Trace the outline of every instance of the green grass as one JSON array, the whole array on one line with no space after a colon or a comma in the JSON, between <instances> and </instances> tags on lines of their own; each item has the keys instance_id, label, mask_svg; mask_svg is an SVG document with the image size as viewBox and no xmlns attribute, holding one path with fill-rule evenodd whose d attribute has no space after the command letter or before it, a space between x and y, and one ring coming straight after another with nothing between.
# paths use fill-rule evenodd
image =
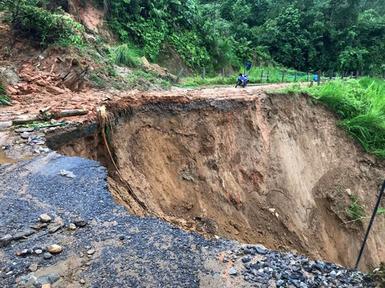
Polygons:
<instances>
[{"instance_id":1,"label":"green grass","mask_svg":"<svg viewBox=\"0 0 385 288\"><path fill-rule=\"evenodd\" d=\"M204 86L223 85L235 85L236 80L236 76L232 77L224 77L220 76L205 78L204 80L201 76L198 76L194 77L189 77L183 78L180 84L180 86L185 87L195 87Z\"/></svg>"},{"instance_id":2,"label":"green grass","mask_svg":"<svg viewBox=\"0 0 385 288\"><path fill-rule=\"evenodd\" d=\"M116 47L111 48L111 55L113 60L115 64L123 66L126 66L134 68L139 67L141 64L140 56L141 58L140 52L136 49L131 47L126 44L123 44Z\"/></svg>"},{"instance_id":3,"label":"green grass","mask_svg":"<svg viewBox=\"0 0 385 288\"><path fill-rule=\"evenodd\" d=\"M172 86L171 85L170 81L161 78L157 75L152 73L141 70L135 70L127 76L127 79L128 87L135 89L144 90L149 90L157 88L168 89Z\"/></svg>"},{"instance_id":4,"label":"green grass","mask_svg":"<svg viewBox=\"0 0 385 288\"><path fill-rule=\"evenodd\" d=\"M340 117L339 125L345 129L350 134L362 145L365 151L373 154L381 158L385 158L385 81L380 79L370 78L366 77L361 79L337 80L331 81L319 86L307 87L301 87L297 86L286 90L286 92L296 93L300 92L309 94L316 100L325 104Z\"/></svg>"},{"instance_id":5,"label":"green grass","mask_svg":"<svg viewBox=\"0 0 385 288\"><path fill-rule=\"evenodd\" d=\"M9 105L11 104L11 100L10 99L7 95L6 91L3 85L0 82L0 105Z\"/></svg>"},{"instance_id":6,"label":"green grass","mask_svg":"<svg viewBox=\"0 0 385 288\"><path fill-rule=\"evenodd\" d=\"M269 67L253 67L250 71L246 72L249 77L249 81L251 84L264 83L298 82L307 81L308 77L307 73L297 71L284 68L276 67ZM214 85L235 85L239 73L244 73L242 69L231 76L210 76L203 79L200 75L193 77L186 77L181 80L180 86L185 87L211 86Z\"/></svg>"},{"instance_id":7,"label":"green grass","mask_svg":"<svg viewBox=\"0 0 385 288\"><path fill-rule=\"evenodd\" d=\"M351 203L349 207L346 210L347 215L350 220L355 221L361 221L365 216L365 210L361 203L360 202L357 196L353 195L351 197Z\"/></svg>"}]
</instances>

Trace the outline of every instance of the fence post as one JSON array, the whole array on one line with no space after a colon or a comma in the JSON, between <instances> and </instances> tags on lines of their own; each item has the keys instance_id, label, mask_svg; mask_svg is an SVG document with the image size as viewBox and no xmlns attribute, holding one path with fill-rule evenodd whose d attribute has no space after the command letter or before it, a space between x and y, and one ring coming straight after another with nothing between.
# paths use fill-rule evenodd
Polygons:
<instances>
[{"instance_id":1,"label":"fence post","mask_svg":"<svg viewBox=\"0 0 385 288\"><path fill-rule=\"evenodd\" d=\"M317 73L318 74L317 81L317 85L320 85L321 81L321 74L319 70Z\"/></svg>"},{"instance_id":2,"label":"fence post","mask_svg":"<svg viewBox=\"0 0 385 288\"><path fill-rule=\"evenodd\" d=\"M297 80L297 72L295 72L294 81L295 83Z\"/></svg>"},{"instance_id":3,"label":"fence post","mask_svg":"<svg viewBox=\"0 0 385 288\"><path fill-rule=\"evenodd\" d=\"M263 81L264 71L262 69L261 74L261 82L260 80L261 84Z\"/></svg>"},{"instance_id":4,"label":"fence post","mask_svg":"<svg viewBox=\"0 0 385 288\"><path fill-rule=\"evenodd\" d=\"M177 76L177 78L176 82L179 82L180 78L181 77L183 72L184 72L184 68L182 67Z\"/></svg>"},{"instance_id":5,"label":"fence post","mask_svg":"<svg viewBox=\"0 0 385 288\"><path fill-rule=\"evenodd\" d=\"M309 82L310 78L309 72L307 72L307 82Z\"/></svg>"},{"instance_id":6,"label":"fence post","mask_svg":"<svg viewBox=\"0 0 385 288\"><path fill-rule=\"evenodd\" d=\"M206 70L204 66L202 70L202 79L205 79L206 74Z\"/></svg>"},{"instance_id":7,"label":"fence post","mask_svg":"<svg viewBox=\"0 0 385 288\"><path fill-rule=\"evenodd\" d=\"M266 82L269 82L269 77L270 71L268 71L267 74Z\"/></svg>"},{"instance_id":8,"label":"fence post","mask_svg":"<svg viewBox=\"0 0 385 288\"><path fill-rule=\"evenodd\" d=\"M285 72L286 71L282 71L282 81L280 82L284 82Z\"/></svg>"}]
</instances>

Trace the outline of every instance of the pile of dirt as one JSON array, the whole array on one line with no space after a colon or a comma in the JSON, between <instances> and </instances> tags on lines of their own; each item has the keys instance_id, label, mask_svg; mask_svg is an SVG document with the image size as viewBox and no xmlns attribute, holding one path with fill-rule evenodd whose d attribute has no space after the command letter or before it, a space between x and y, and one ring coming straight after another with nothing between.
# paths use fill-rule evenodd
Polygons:
<instances>
[{"instance_id":1,"label":"pile of dirt","mask_svg":"<svg viewBox=\"0 0 385 288\"><path fill-rule=\"evenodd\" d=\"M272 249L289 250L349 266L354 264L362 239L367 217L360 221L351 221L347 212L351 204L352 195L357 197L368 216L374 203L378 186L381 182L385 169L383 163L364 153L345 133L337 127L334 115L321 106L312 104L306 97L270 96L253 94L220 99L210 94L217 90L200 91L202 98L191 100L191 96L200 93L196 91L185 97L168 97L139 101L121 101L116 107L111 107L112 113L111 127L107 129L107 138L116 167L112 163L104 142L96 130L87 137L74 140L58 149L66 155L79 155L99 160L110 169L109 186L116 199L137 215L154 215L190 230L195 230L210 236L218 235L249 243L261 243ZM363 269L379 264L385 255L383 241L385 220L379 216L372 234L362 264Z\"/></svg>"}]
</instances>

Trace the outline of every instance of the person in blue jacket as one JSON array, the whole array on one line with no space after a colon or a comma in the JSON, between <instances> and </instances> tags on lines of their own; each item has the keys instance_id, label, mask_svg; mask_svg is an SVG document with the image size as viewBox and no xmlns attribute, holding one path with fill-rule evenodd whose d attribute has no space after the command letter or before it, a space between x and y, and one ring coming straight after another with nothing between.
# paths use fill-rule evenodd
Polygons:
<instances>
[{"instance_id":1,"label":"person in blue jacket","mask_svg":"<svg viewBox=\"0 0 385 288\"><path fill-rule=\"evenodd\" d=\"M237 79L237 83L235 87L236 89L238 86L242 86L244 89L248 83L248 76L244 74L239 74L238 78Z\"/></svg>"}]
</instances>

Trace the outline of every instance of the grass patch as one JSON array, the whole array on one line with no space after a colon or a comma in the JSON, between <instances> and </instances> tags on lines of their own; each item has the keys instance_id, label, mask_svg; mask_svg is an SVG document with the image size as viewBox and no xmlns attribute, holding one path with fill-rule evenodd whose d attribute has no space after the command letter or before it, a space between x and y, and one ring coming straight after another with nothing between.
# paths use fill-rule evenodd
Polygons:
<instances>
[{"instance_id":1,"label":"grass patch","mask_svg":"<svg viewBox=\"0 0 385 288\"><path fill-rule=\"evenodd\" d=\"M359 79L339 80L331 81L319 86L307 87L294 86L281 92L296 93L307 93L316 100L325 104L340 117L339 125L357 140L361 144L365 151L373 154L381 158L385 158L385 81L380 79L370 78L367 77Z\"/></svg>"},{"instance_id":2,"label":"grass patch","mask_svg":"<svg viewBox=\"0 0 385 288\"><path fill-rule=\"evenodd\" d=\"M142 90L149 90L158 88L165 89L169 89L171 86L171 82L164 79L158 77L160 76L141 70L137 70L129 74L127 78L128 86L131 88Z\"/></svg>"},{"instance_id":3,"label":"grass patch","mask_svg":"<svg viewBox=\"0 0 385 288\"><path fill-rule=\"evenodd\" d=\"M277 67L254 67L246 73L249 77L249 84L268 83L297 82L308 81L309 77L313 77L310 75L308 76L307 73L301 72L294 70ZM180 86L185 87L211 86L214 85L235 85L239 73L245 73L242 69L231 76L215 76L202 78L201 76L187 77L181 80Z\"/></svg>"},{"instance_id":4,"label":"grass patch","mask_svg":"<svg viewBox=\"0 0 385 288\"><path fill-rule=\"evenodd\" d=\"M112 48L111 49L111 55L114 63L118 65L131 67L134 68L139 67L141 64L140 57L141 57L139 52L137 49L129 47L127 44L123 44L116 47Z\"/></svg>"},{"instance_id":5,"label":"grass patch","mask_svg":"<svg viewBox=\"0 0 385 288\"><path fill-rule=\"evenodd\" d=\"M192 87L190 88L201 86L223 85L235 85L236 80L236 76L232 77L223 77L219 76L208 78L203 79L202 77L198 76L194 77L187 77L182 80L180 86L185 87Z\"/></svg>"},{"instance_id":6,"label":"grass patch","mask_svg":"<svg viewBox=\"0 0 385 288\"><path fill-rule=\"evenodd\" d=\"M0 83L0 105L11 105L11 101L7 94L4 86Z\"/></svg>"},{"instance_id":7,"label":"grass patch","mask_svg":"<svg viewBox=\"0 0 385 288\"><path fill-rule=\"evenodd\" d=\"M349 207L346 210L347 215L350 220L355 221L361 221L365 216L365 210L363 206L361 204L357 196L356 195L352 195L351 198L351 203Z\"/></svg>"}]
</instances>

